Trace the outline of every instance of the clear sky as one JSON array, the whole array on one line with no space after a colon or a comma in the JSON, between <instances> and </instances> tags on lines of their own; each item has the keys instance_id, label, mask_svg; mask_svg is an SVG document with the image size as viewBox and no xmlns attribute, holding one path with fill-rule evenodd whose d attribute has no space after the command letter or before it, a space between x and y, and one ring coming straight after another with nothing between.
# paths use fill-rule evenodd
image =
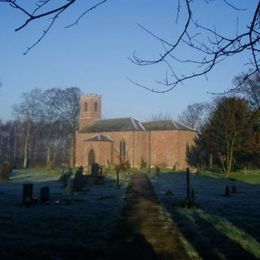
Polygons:
<instances>
[{"instance_id":1,"label":"clear sky","mask_svg":"<svg viewBox=\"0 0 260 260\"><path fill-rule=\"evenodd\" d=\"M175 118L191 103L209 101L213 96L206 92L221 92L231 87L233 77L248 69L244 65L248 60L248 53L219 64L208 76L207 81L204 77L187 81L172 91L166 94L156 94L137 87L127 80L127 77L151 87L155 87L154 81L163 79L166 67L160 66L138 67L127 60L136 51L143 58L152 58L157 57L161 50L161 45L137 25L139 23L168 40L175 39L180 27L175 23L176 15L176 1L168 0L111 0L90 13L81 20L78 25L68 29L64 27L74 21L80 13L94 1L79 0L77 4L62 15L47 36L32 50L26 55L22 55L26 48L39 38L49 18L33 22L20 32L14 32L15 28L22 24L25 18L21 13L0 2L0 80L2 84L0 91L0 120L12 119L12 106L19 102L22 93L37 87L43 89L58 87L64 88L74 86L78 87L85 93L95 93L103 95L103 118L110 118L131 116L141 120L149 119L152 114L168 114ZM239 12L227 6L222 0L218 0L210 4L197 0L194 6L194 13L202 24L213 27L215 25L218 30L225 33L235 33L236 29L243 30L250 21L258 0L229 0L229 2L248 10ZM184 72L188 72L190 68L182 63L177 69ZM33 1L19 1L26 2L29 7ZM179 54L190 56L186 49L186 53ZM178 24L182 23L181 17Z\"/></svg>"}]
</instances>

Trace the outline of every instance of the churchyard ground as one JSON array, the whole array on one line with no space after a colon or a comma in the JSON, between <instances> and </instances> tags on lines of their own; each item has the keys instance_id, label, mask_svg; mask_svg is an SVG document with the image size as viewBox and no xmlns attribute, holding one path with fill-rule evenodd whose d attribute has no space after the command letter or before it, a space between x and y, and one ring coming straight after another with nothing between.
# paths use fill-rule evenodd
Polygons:
<instances>
[{"instance_id":1,"label":"churchyard ground","mask_svg":"<svg viewBox=\"0 0 260 260\"><path fill-rule=\"evenodd\" d=\"M63 193L59 180L60 174L59 170L50 172L43 169L14 170L9 181L0 181L0 251L1 259L81 259L105 259L109 256L110 244L121 218L122 209L125 203L125 193L129 180L130 175L126 174L118 190L114 174L109 174L104 184L87 186L83 191L74 194L72 202L68 204L62 203ZM259 199L260 189L260 171L246 175L242 172L231 180L227 180L220 174L191 175L191 187L195 192L196 208L188 209L183 207L185 196L185 173L162 173L158 176L150 175L150 179L158 199L159 211L158 222L162 229L175 229L182 245L190 259L232 259L241 257L245 259L255 259L260 258L260 203ZM40 188L44 186L50 187L50 195L52 203L38 204L34 205L29 208L22 206L22 185L29 182L34 183L34 192L39 192ZM151 241L158 235L150 233L150 226L146 224L144 240ZM230 193L230 196L224 196L224 192L227 185L236 187L236 193ZM149 218L145 211L139 218ZM170 240L167 236L160 239Z\"/></svg>"}]
</instances>

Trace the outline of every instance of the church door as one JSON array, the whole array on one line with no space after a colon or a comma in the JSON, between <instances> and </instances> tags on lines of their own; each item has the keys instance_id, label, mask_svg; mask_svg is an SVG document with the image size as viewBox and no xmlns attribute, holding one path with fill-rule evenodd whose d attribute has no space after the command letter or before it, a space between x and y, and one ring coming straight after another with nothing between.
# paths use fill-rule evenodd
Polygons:
<instances>
[{"instance_id":1,"label":"church door","mask_svg":"<svg viewBox=\"0 0 260 260\"><path fill-rule=\"evenodd\" d=\"M88 154L88 165L91 166L95 161L95 153L93 149L91 149Z\"/></svg>"}]
</instances>

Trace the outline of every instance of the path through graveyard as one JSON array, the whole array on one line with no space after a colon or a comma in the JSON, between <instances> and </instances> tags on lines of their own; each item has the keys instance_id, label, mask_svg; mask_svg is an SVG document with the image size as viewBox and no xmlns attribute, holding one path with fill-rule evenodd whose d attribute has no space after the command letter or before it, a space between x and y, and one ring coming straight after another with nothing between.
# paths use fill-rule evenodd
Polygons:
<instances>
[{"instance_id":1,"label":"path through graveyard","mask_svg":"<svg viewBox=\"0 0 260 260\"><path fill-rule=\"evenodd\" d=\"M180 239L180 236L170 216L159 202L153 189L153 187L149 179L145 174L139 173L132 174L132 179L126 193L125 202L126 202L122 212L122 217L119 230L116 236L112 240L110 250L111 248L112 255L111 259L188 259Z\"/></svg>"}]
</instances>

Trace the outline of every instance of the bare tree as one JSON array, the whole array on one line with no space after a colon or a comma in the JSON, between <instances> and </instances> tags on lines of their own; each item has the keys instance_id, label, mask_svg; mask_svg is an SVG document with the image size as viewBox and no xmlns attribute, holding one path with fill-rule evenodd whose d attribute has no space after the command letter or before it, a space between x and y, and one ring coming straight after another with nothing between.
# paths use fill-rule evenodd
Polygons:
<instances>
[{"instance_id":1,"label":"bare tree","mask_svg":"<svg viewBox=\"0 0 260 260\"><path fill-rule=\"evenodd\" d=\"M19 119L24 122L25 126L24 131L24 149L23 162L23 166L25 169L28 165L29 153L30 144L32 135L33 123L34 122L41 121L42 112L39 105L39 100L41 100L41 91L38 89L33 89L33 90L29 92L22 95L22 101L19 105L15 105L13 109L18 119Z\"/></svg>"},{"instance_id":2,"label":"bare tree","mask_svg":"<svg viewBox=\"0 0 260 260\"><path fill-rule=\"evenodd\" d=\"M194 6L199 1L191 0L177 0L177 23L182 17L185 21L179 34L171 41L169 41L145 27L140 25L142 29L157 41L159 41L162 47L157 59L142 58L135 52L130 60L135 64L141 66L148 66L158 64L164 64L166 68L166 75L164 79L156 82L157 84L155 88L141 84L131 79L128 79L138 86L153 92L160 93L165 93L170 91L187 80L202 76L207 76L217 64L228 58L248 52L250 53L247 65L253 69L248 73L244 74L235 88L241 85L251 76L258 72L259 74L260 34L259 28L260 26L260 2L256 3L255 9L251 10L251 20L249 24L243 26L243 32L234 27L234 34L225 35L215 28L211 28L199 23L199 17L196 17L193 12ZM227 6L237 12L243 12L247 10L233 5L231 0L222 0ZM191 73L177 72L178 63L186 64L187 67L191 67ZM186 56L180 58L180 48L186 48ZM210 4L216 0L204 0L205 4ZM162 90L157 87L163 86Z\"/></svg>"},{"instance_id":3,"label":"bare tree","mask_svg":"<svg viewBox=\"0 0 260 260\"><path fill-rule=\"evenodd\" d=\"M246 73L235 88L240 86L251 76L258 72L259 74L260 33L259 29L260 25L260 1L256 2L255 10L249 10L251 17L251 21L240 30L235 26L233 35L226 35L215 28L208 27L200 23L194 11L194 5L200 1L197 0L178 0L176 3L176 23L184 19L184 23L179 23L180 33L171 41L165 39L151 30L141 25L140 27L162 45L161 49L157 58L153 59L140 58L135 52L130 60L135 64L142 66L161 64L166 65L166 76L161 80L155 82L163 86L163 89L153 88L139 83L130 79L133 83L152 92L165 93L170 91L187 80L202 76L207 76L214 68L219 63L226 59L248 52L250 53L247 65L253 69L250 73ZM24 54L28 53L35 46L43 39L53 26L58 17L73 6L81 3L83 10L68 27L75 25L89 12L108 1L109 0L100 0L89 6L86 0L84 5L78 0L66 0L61 1L49 0L37 0L31 1L30 8L21 1L17 0L0 0L0 2L7 4L25 16L25 22L15 29L17 31L21 30L33 22L44 17L51 17L50 21L41 35L32 45L28 47ZM183 74L183 72L179 73L175 68L177 63L183 63L192 68L190 73ZM226 8L230 8L239 13L243 12L247 9L233 5L232 0L221 0L226 4ZM189 56L180 57L179 53L180 48L186 48ZM204 4L211 4L217 0L204 0Z\"/></svg>"},{"instance_id":4,"label":"bare tree","mask_svg":"<svg viewBox=\"0 0 260 260\"><path fill-rule=\"evenodd\" d=\"M254 109L260 109L260 74L258 71L257 73L247 78L236 90L236 94L238 94L244 96L249 102L250 106ZM234 79L234 84L237 85L242 79L246 77L246 73L242 73Z\"/></svg>"},{"instance_id":5,"label":"bare tree","mask_svg":"<svg viewBox=\"0 0 260 260\"><path fill-rule=\"evenodd\" d=\"M41 99L41 104L43 112L43 119L45 124L46 130L45 129L44 134L46 141L47 152L46 155L46 160L47 166L51 166L53 163L53 159L51 155L53 154L53 157L55 153L54 149L55 145L55 141L57 138L57 131L59 120L59 114L56 105L56 101L57 89L49 89L45 91L44 92Z\"/></svg>"},{"instance_id":6,"label":"bare tree","mask_svg":"<svg viewBox=\"0 0 260 260\"><path fill-rule=\"evenodd\" d=\"M148 121L157 121L168 120L172 120L171 116L169 114L165 114L161 112L157 114L152 114L150 118L149 117Z\"/></svg>"},{"instance_id":7,"label":"bare tree","mask_svg":"<svg viewBox=\"0 0 260 260\"><path fill-rule=\"evenodd\" d=\"M207 103L193 103L195 104L188 105L186 109L178 116L178 120L185 125L186 125L194 129L198 130L205 120L206 116L207 118L207 113L209 110L209 104Z\"/></svg>"},{"instance_id":8,"label":"bare tree","mask_svg":"<svg viewBox=\"0 0 260 260\"><path fill-rule=\"evenodd\" d=\"M25 17L24 23L17 27L14 31L19 31L23 29L31 23L37 20L41 19L45 17L49 17L50 18L49 22L46 26L41 35L32 45L28 47L24 54L26 54L40 42L47 34L51 29L55 23L59 16L69 9L74 5L78 4L81 1L75 0L64 0L60 1L52 0L36 0L30 1L29 8L27 3L26 5L24 1L14 0L0 0L1 3L9 4L10 7L23 14ZM88 1L84 1L85 3L83 4L82 11L75 19L74 21L66 26L67 28L77 24L84 16L99 6L103 4L109 0L100 0L93 4L89 5Z\"/></svg>"},{"instance_id":9,"label":"bare tree","mask_svg":"<svg viewBox=\"0 0 260 260\"><path fill-rule=\"evenodd\" d=\"M71 148L70 157L70 165L73 166L75 165L75 158L76 132L78 129L79 118L80 104L80 97L81 93L80 89L75 87L70 87L72 88L67 88L63 90L61 89L57 89L56 95L56 99L55 104L57 109L59 113L60 118L63 123L63 126L68 130L68 134L67 139L70 144Z\"/></svg>"}]
</instances>

